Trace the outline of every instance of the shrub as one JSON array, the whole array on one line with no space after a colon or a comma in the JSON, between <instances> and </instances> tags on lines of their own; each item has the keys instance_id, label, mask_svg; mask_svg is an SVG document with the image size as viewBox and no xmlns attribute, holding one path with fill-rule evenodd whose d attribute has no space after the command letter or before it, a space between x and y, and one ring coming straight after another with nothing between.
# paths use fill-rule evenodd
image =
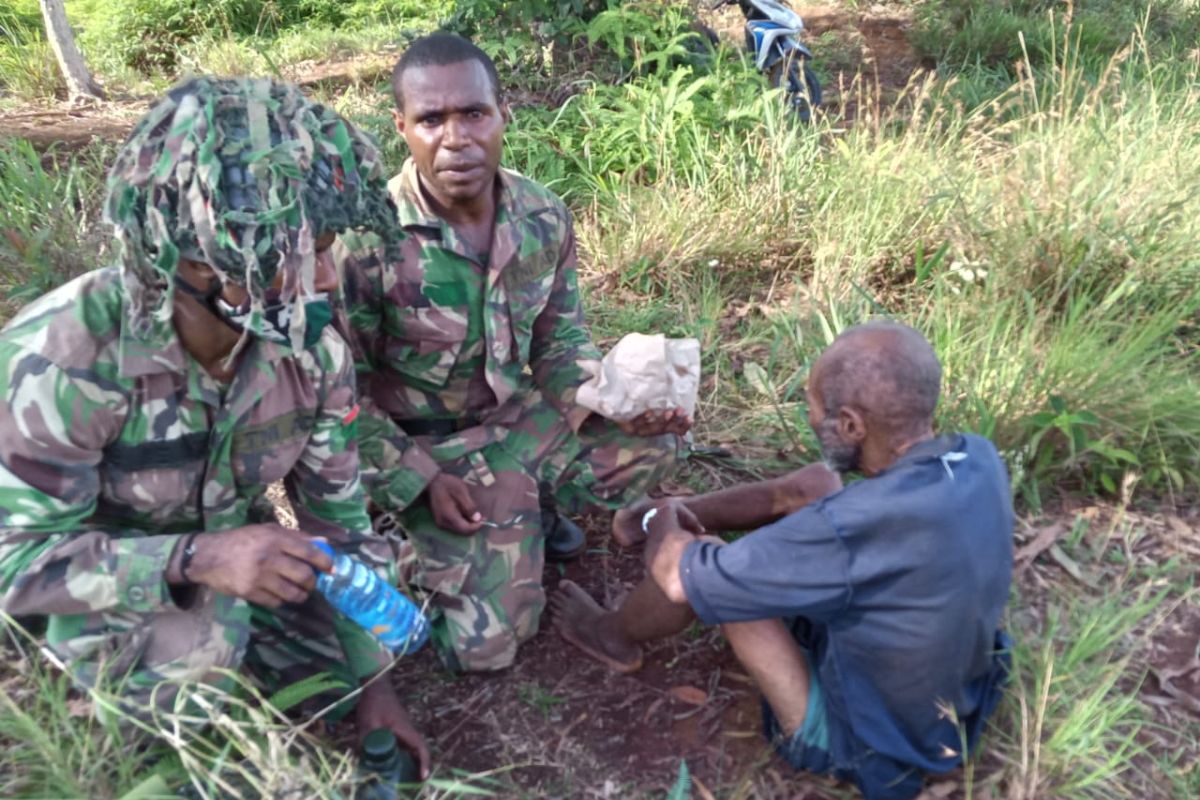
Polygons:
<instances>
[{"instance_id":1,"label":"shrub","mask_svg":"<svg viewBox=\"0 0 1200 800\"><path fill-rule=\"evenodd\" d=\"M326 29L352 27L370 22L393 22L410 18L429 16L430 6L417 0L357 0L351 3L332 0L296 0L289 2L274 0L82 0L76 10L82 30L82 43L103 62L135 68L145 74L174 71L178 67L180 50L190 43L217 38L272 37L283 31L301 26ZM447 5L444 1L432 4L435 11Z\"/></svg>"}]
</instances>

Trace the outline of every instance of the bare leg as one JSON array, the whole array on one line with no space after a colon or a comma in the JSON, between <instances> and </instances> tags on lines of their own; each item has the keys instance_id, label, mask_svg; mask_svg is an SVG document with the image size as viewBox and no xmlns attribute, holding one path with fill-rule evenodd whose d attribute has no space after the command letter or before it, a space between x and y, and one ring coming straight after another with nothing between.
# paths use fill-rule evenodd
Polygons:
<instances>
[{"instance_id":1,"label":"bare leg","mask_svg":"<svg viewBox=\"0 0 1200 800\"><path fill-rule=\"evenodd\" d=\"M637 585L618 610L610 611L603 608L576 584L568 580L562 581L550 601L554 625L564 639L616 671L626 673L641 668L643 655L640 643L668 637L683 631L695 618L690 606L672 603L652 579L647 578Z\"/></svg>"},{"instance_id":2,"label":"bare leg","mask_svg":"<svg viewBox=\"0 0 1200 800\"><path fill-rule=\"evenodd\" d=\"M740 662L748 671L777 717L784 733L790 735L801 728L805 718L810 681L808 665L801 648L780 619L722 624L722 631Z\"/></svg>"}]
</instances>

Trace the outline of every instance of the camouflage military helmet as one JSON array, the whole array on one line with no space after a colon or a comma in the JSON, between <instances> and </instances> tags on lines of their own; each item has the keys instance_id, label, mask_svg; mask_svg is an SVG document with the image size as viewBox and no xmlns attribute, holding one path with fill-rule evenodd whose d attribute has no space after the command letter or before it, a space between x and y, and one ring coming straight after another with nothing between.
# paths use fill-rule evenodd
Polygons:
<instances>
[{"instance_id":1,"label":"camouflage military helmet","mask_svg":"<svg viewBox=\"0 0 1200 800\"><path fill-rule=\"evenodd\" d=\"M123 280L135 329L145 330L170 323L173 276L182 257L211 265L222 280L243 286L249 291L252 315L260 316L266 291L278 272L283 273L281 302L290 302L301 291L313 291L315 239L322 233L350 228L373 231L391 246L402 236L394 206L388 196L380 153L372 140L335 112L306 98L296 86L266 79L197 78L175 86L139 122L119 152L108 178L103 218L114 227ZM304 323L302 310L293 320L297 331Z\"/></svg>"}]
</instances>

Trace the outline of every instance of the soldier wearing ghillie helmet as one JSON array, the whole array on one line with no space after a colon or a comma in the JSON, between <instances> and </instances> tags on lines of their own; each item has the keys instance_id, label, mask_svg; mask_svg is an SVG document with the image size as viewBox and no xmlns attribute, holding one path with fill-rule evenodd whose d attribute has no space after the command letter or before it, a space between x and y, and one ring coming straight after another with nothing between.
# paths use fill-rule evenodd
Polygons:
<instances>
[{"instance_id":1,"label":"soldier wearing ghillie helmet","mask_svg":"<svg viewBox=\"0 0 1200 800\"><path fill-rule=\"evenodd\" d=\"M339 231L373 230L390 250L401 239L375 144L337 114L306 99L295 87L267 80L197 79L173 88L137 125L109 173L104 215L114 232L118 265L85 274L29 305L0 332L0 609L12 615L48 615L47 646L78 683L116 694L121 711L143 718L188 705L182 682L225 684L224 670L243 666L269 690L324 670L349 691L391 664L386 650L314 594L314 572L332 566L311 539L318 535L389 574L395 570L387 545L372 534L358 477L353 364L345 344L331 328L328 295L338 284L328 249ZM387 680L367 686L355 711L358 729L391 728L428 768L428 751ZM299 531L277 525L265 489L282 479L299 521Z\"/></svg>"}]
</instances>

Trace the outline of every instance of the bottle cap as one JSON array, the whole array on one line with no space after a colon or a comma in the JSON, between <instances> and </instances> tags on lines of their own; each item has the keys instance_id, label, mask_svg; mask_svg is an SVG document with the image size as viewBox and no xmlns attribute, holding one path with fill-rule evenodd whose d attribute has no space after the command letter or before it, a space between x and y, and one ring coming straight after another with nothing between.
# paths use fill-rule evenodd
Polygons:
<instances>
[{"instance_id":1,"label":"bottle cap","mask_svg":"<svg viewBox=\"0 0 1200 800\"><path fill-rule=\"evenodd\" d=\"M314 540L313 543L316 547L326 554L332 559L335 558L335 553L329 542L322 540Z\"/></svg>"},{"instance_id":2,"label":"bottle cap","mask_svg":"<svg viewBox=\"0 0 1200 800\"><path fill-rule=\"evenodd\" d=\"M369 732L364 739L363 746L363 754L367 760L377 762L384 761L390 758L397 749L397 743L395 735L389 728L378 728Z\"/></svg>"}]
</instances>

